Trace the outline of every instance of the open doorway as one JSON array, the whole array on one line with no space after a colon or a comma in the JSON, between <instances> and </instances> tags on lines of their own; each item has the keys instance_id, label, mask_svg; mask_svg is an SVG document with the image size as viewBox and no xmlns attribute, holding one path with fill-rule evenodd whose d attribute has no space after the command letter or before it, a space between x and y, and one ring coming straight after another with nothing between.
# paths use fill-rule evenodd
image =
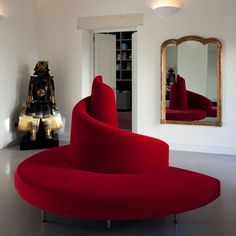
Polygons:
<instances>
[{"instance_id":1,"label":"open doorway","mask_svg":"<svg viewBox=\"0 0 236 236\"><path fill-rule=\"evenodd\" d=\"M134 57L136 48L135 45L136 37L136 31L116 31L114 32L104 32L94 33L94 75L100 74L104 77L104 82L111 86L114 90L116 96L118 117L118 124L119 128L131 131L132 129L132 88L133 78L135 73L134 68L136 68Z\"/></svg>"}]
</instances>

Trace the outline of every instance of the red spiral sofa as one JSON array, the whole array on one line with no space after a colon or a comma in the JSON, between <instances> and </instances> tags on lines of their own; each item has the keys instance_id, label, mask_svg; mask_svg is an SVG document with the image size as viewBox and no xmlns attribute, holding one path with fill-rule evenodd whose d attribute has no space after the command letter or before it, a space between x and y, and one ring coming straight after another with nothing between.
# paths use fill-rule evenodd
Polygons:
<instances>
[{"instance_id":1,"label":"red spiral sofa","mask_svg":"<svg viewBox=\"0 0 236 236\"><path fill-rule=\"evenodd\" d=\"M214 108L212 101L210 100L206 97L194 92L187 90L185 80L179 75L177 75L176 82L171 86L170 95L170 101L169 105L166 109L166 119L169 120L192 121L197 120L201 120L207 117L217 117L217 110L215 106Z\"/></svg>"},{"instance_id":2,"label":"red spiral sofa","mask_svg":"<svg viewBox=\"0 0 236 236\"><path fill-rule=\"evenodd\" d=\"M93 82L92 95L82 100L74 107L72 115L71 140L69 145L62 146L52 149L40 152L28 158L19 164L15 172L15 187L20 196L29 203L45 211L67 217L91 220L129 220L168 216L195 209L210 203L220 195L220 182L215 178L191 171L169 166L169 146L164 142L154 138L125 131L117 128L117 115L113 90L102 82L102 78L98 75Z\"/></svg>"}]
</instances>

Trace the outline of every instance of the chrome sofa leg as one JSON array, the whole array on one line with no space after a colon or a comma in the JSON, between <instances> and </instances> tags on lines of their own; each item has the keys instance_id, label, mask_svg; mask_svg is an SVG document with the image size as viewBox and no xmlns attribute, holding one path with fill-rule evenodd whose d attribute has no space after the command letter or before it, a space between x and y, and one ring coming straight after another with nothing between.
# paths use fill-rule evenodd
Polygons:
<instances>
[{"instance_id":1,"label":"chrome sofa leg","mask_svg":"<svg viewBox=\"0 0 236 236\"><path fill-rule=\"evenodd\" d=\"M107 220L106 223L106 228L109 229L111 228L111 220Z\"/></svg>"},{"instance_id":2,"label":"chrome sofa leg","mask_svg":"<svg viewBox=\"0 0 236 236\"><path fill-rule=\"evenodd\" d=\"M177 224L178 223L177 219L177 215L175 213L174 218L174 223Z\"/></svg>"},{"instance_id":3,"label":"chrome sofa leg","mask_svg":"<svg viewBox=\"0 0 236 236\"><path fill-rule=\"evenodd\" d=\"M43 210L41 210L41 220L42 222L46 222L46 212Z\"/></svg>"}]
</instances>

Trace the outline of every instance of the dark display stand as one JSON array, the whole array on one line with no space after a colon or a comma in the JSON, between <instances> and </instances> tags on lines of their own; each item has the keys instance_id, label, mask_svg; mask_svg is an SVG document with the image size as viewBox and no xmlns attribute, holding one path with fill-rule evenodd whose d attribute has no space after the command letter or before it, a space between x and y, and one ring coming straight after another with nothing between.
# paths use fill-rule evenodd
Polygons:
<instances>
[{"instance_id":1,"label":"dark display stand","mask_svg":"<svg viewBox=\"0 0 236 236\"><path fill-rule=\"evenodd\" d=\"M20 150L24 150L41 149L46 149L55 147L59 146L59 143L58 134L54 133L52 133L52 139L46 139L45 137L45 133L42 124L40 124L38 132L37 131L37 136L35 141L31 141L30 138L30 133L27 133L22 136L20 143Z\"/></svg>"}]
</instances>

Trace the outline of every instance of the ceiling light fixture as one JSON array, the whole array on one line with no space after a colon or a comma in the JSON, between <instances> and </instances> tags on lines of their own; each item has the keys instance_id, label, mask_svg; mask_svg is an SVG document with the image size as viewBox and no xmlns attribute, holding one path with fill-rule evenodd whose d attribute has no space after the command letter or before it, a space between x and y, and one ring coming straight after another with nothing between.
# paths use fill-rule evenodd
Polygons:
<instances>
[{"instance_id":1,"label":"ceiling light fixture","mask_svg":"<svg viewBox=\"0 0 236 236\"><path fill-rule=\"evenodd\" d=\"M154 10L155 10L157 15L161 17L166 17L174 15L178 13L183 7L183 2L180 0L159 0L155 6L154 5Z\"/></svg>"}]
</instances>

